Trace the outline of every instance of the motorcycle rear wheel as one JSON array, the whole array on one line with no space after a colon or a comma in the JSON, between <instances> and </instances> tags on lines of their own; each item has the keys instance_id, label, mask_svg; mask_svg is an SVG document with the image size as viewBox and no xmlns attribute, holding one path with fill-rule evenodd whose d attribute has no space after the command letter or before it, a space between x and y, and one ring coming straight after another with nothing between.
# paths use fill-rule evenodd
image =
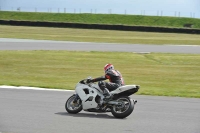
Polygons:
<instances>
[{"instance_id":1,"label":"motorcycle rear wheel","mask_svg":"<svg viewBox=\"0 0 200 133\"><path fill-rule=\"evenodd\" d=\"M65 108L68 113L76 114L80 112L82 109L82 104L80 102L74 103L73 102L75 98L75 95L73 95L69 98L68 99L65 104Z\"/></svg>"},{"instance_id":2,"label":"motorcycle rear wheel","mask_svg":"<svg viewBox=\"0 0 200 133\"><path fill-rule=\"evenodd\" d=\"M125 118L131 114L133 112L134 108L134 103L132 99L130 97L124 96L125 97L120 97L115 101L121 102L124 104L122 105L114 105L112 108L111 112L113 115L114 116L117 118L121 118L121 119Z\"/></svg>"}]
</instances>

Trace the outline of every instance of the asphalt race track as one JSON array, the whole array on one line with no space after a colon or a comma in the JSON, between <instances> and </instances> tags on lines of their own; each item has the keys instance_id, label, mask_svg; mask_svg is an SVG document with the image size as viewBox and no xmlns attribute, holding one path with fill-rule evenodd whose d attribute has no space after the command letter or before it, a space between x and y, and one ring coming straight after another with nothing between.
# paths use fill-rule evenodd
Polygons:
<instances>
[{"instance_id":1,"label":"asphalt race track","mask_svg":"<svg viewBox=\"0 0 200 133\"><path fill-rule=\"evenodd\" d=\"M141 53L152 52L171 53L177 53L200 54L200 46L196 45L152 45L132 44L117 44L111 43L113 44L107 43L98 43L80 42L76 42L56 41L51 41L37 40L10 39L0 38L0 50L63 50L82 51L108 51L127 52L143 52Z\"/></svg>"},{"instance_id":2,"label":"asphalt race track","mask_svg":"<svg viewBox=\"0 0 200 133\"><path fill-rule=\"evenodd\" d=\"M111 113L103 113L99 114L82 111L78 114L69 114L66 112L64 107L66 99L73 94L73 92L61 91L54 91L9 89L0 88L0 132L3 133L200 133L200 100L191 98L182 98L162 97L146 96L132 95L132 98L138 100L135 109L132 114L128 117L124 119L117 119L113 117Z\"/></svg>"},{"instance_id":3,"label":"asphalt race track","mask_svg":"<svg viewBox=\"0 0 200 133\"><path fill-rule=\"evenodd\" d=\"M132 114L128 117L124 119L117 119L113 117L111 113L101 113L99 114L82 111L78 114L68 114L65 110L64 106L67 98L75 92L67 91L58 91L23 89L0 87L0 133L200 133L200 99L196 98L163 97L159 96L152 96L132 95L131 98L139 100ZM91 43L61 42L39 41L10 39L0 39L0 50L70 50L91 51L89 50L108 51L112 50L115 51L138 52L156 52L179 53L200 53L200 46L176 46L166 45L162 46L152 45L148 46L144 45L129 45L125 44L121 45L117 44L95 44L95 46Z\"/></svg>"}]
</instances>

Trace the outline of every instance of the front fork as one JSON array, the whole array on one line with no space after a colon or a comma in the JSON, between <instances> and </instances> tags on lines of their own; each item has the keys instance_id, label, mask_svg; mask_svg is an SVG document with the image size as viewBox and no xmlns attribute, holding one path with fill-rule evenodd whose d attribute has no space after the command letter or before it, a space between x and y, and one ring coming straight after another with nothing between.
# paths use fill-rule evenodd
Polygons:
<instances>
[{"instance_id":1,"label":"front fork","mask_svg":"<svg viewBox=\"0 0 200 133\"><path fill-rule=\"evenodd\" d=\"M77 103L78 99L79 99L81 98L77 95L79 94L74 94L75 98L73 102L73 103Z\"/></svg>"}]
</instances>

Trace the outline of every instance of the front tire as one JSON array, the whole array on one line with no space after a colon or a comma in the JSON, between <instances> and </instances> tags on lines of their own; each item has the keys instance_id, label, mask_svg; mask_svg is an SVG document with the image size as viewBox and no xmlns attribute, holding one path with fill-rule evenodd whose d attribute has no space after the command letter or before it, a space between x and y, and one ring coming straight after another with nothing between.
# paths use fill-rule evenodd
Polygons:
<instances>
[{"instance_id":1,"label":"front tire","mask_svg":"<svg viewBox=\"0 0 200 133\"><path fill-rule=\"evenodd\" d=\"M117 118L121 118L122 119L128 116L133 112L134 108L134 103L132 99L126 96L122 97L121 97L116 100L116 101L120 102L124 103L123 104L119 106L120 105L114 105L111 111L111 112L113 115L114 116Z\"/></svg>"},{"instance_id":2,"label":"front tire","mask_svg":"<svg viewBox=\"0 0 200 133\"><path fill-rule=\"evenodd\" d=\"M72 96L67 100L65 104L65 108L68 113L76 114L80 112L82 109L81 99L80 101L79 99L77 103L73 103L74 99L75 99L75 95Z\"/></svg>"}]
</instances>

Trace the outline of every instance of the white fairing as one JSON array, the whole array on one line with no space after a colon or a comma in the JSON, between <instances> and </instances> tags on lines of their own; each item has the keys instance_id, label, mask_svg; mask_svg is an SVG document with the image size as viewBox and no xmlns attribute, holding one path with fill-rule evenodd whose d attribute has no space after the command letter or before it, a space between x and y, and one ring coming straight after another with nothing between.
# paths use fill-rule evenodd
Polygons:
<instances>
[{"instance_id":1,"label":"white fairing","mask_svg":"<svg viewBox=\"0 0 200 133\"><path fill-rule=\"evenodd\" d=\"M102 90L100 89L98 85L94 83L86 84L78 83L75 88L76 93L77 93L82 101L82 106L84 111L85 110L95 108L98 106L97 102L95 100L96 97L99 96L100 96L102 100L104 98ZM137 88L136 85L124 85L126 86L122 86L111 92L109 93L114 94L118 94L131 89L136 88ZM87 91L84 91L85 90Z\"/></svg>"},{"instance_id":2,"label":"white fairing","mask_svg":"<svg viewBox=\"0 0 200 133\"><path fill-rule=\"evenodd\" d=\"M126 86L122 86L111 92L109 93L114 94L118 94L125 91L135 88L136 88L136 85L124 85Z\"/></svg>"},{"instance_id":3,"label":"white fairing","mask_svg":"<svg viewBox=\"0 0 200 133\"><path fill-rule=\"evenodd\" d=\"M102 92L98 85L96 84L90 84L90 86L84 84L78 83L76 86L75 90L76 92L79 96L82 101L83 110L91 109L92 108L96 108L98 104L96 103L95 99L98 94L101 98L103 97ZM86 94L84 90L84 89L88 89L89 90L88 92L90 93ZM87 100L90 98L88 97L93 97L92 100Z\"/></svg>"}]
</instances>

